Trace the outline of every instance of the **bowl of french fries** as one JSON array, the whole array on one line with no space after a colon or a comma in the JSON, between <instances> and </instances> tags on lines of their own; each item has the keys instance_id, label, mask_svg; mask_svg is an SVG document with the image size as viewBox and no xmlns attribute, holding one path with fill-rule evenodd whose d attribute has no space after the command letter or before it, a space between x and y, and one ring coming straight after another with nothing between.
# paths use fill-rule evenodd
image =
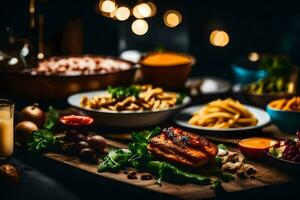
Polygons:
<instances>
[{"instance_id":1,"label":"bowl of french fries","mask_svg":"<svg viewBox=\"0 0 300 200\"><path fill-rule=\"evenodd\" d=\"M267 111L271 118L272 122L278 126L281 130L287 133L293 134L297 131L299 130L300 124L299 126L300 118L300 96L295 96L291 98L284 98L272 101L267 106Z\"/></svg>"},{"instance_id":2,"label":"bowl of french fries","mask_svg":"<svg viewBox=\"0 0 300 200\"><path fill-rule=\"evenodd\" d=\"M168 119L173 114L183 107L190 103L191 99L183 94L173 92L165 91L161 88L150 85L133 85L128 87L110 87L106 90L102 91L94 91L75 94L69 97L68 101L70 105L79 109L85 114L92 116L95 120L95 124L113 127L146 127L160 124Z\"/></svg>"},{"instance_id":3,"label":"bowl of french fries","mask_svg":"<svg viewBox=\"0 0 300 200\"><path fill-rule=\"evenodd\" d=\"M210 102L205 105L194 106L183 110L181 113L176 116L176 123L182 126L189 128L201 130L222 132L233 131L253 130L264 126L270 122L270 118L266 112L261 109L254 107L246 105L241 104L238 100L228 98L223 100L222 99L218 99Z\"/></svg>"}]
</instances>

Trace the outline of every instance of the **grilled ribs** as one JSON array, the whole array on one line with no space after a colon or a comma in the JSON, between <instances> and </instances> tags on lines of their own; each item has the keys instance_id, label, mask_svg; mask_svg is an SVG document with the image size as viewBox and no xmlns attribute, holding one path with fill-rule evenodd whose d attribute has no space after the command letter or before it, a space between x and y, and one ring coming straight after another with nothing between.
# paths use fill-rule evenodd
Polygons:
<instances>
[{"instance_id":1,"label":"grilled ribs","mask_svg":"<svg viewBox=\"0 0 300 200\"><path fill-rule=\"evenodd\" d=\"M170 127L162 130L161 134L156 136L151 139L147 147L150 152L154 155L167 160L171 162L193 167L199 167L209 163L217 154L217 148L215 145L204 138L189 132L184 131L178 128Z\"/></svg>"}]
</instances>

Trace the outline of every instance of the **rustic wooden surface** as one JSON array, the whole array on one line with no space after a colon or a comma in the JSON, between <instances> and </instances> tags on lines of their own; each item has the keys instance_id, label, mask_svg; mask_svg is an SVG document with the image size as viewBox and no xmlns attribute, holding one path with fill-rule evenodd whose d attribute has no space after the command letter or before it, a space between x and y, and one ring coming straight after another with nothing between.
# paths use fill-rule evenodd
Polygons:
<instances>
[{"instance_id":1,"label":"rustic wooden surface","mask_svg":"<svg viewBox=\"0 0 300 200\"><path fill-rule=\"evenodd\" d=\"M162 193L181 199L203 199L215 197L216 194L214 190L209 187L211 186L203 186L192 184L176 184L165 182L163 182L161 186L157 185L155 179L145 181L140 179L140 173L138 173L138 179L127 179L127 175L122 171L118 173L113 173L107 172L97 173L97 165L91 164L86 163L79 160L78 158L60 154L54 153L47 153L43 155L48 158L56 161L59 163L71 166L95 175L102 179L108 179L126 184L130 184L132 186L137 187L154 192L158 193ZM249 189L257 188L275 184L285 183L293 180L291 177L275 169L269 167L260 163L253 163L258 171L258 176L255 178L242 179L238 178L228 183L223 183L223 187L226 192L237 192ZM127 145L108 139L107 142L110 147L116 147L123 148Z\"/></svg>"}]
</instances>

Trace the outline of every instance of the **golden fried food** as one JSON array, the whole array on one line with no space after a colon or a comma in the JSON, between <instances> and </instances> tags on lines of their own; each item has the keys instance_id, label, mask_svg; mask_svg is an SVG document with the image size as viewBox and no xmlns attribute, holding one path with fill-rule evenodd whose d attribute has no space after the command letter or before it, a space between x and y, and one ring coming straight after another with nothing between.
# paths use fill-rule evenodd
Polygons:
<instances>
[{"instance_id":1,"label":"golden fried food","mask_svg":"<svg viewBox=\"0 0 300 200\"><path fill-rule=\"evenodd\" d=\"M258 121L254 116L246 107L242 105L239 101L230 98L223 100L219 99L211 102L202 108L199 112L195 113L188 123L192 125L214 128L220 128L224 129L229 128L235 128L251 126L255 126Z\"/></svg>"},{"instance_id":2,"label":"golden fried food","mask_svg":"<svg viewBox=\"0 0 300 200\"><path fill-rule=\"evenodd\" d=\"M288 111L295 111L299 112L300 110L300 96L295 96L295 97L288 99L281 99L273 101L269 104L269 107L275 109L283 110Z\"/></svg>"},{"instance_id":3,"label":"golden fried food","mask_svg":"<svg viewBox=\"0 0 300 200\"><path fill-rule=\"evenodd\" d=\"M126 111L151 110L151 111L167 109L176 105L177 101L178 94L173 92L165 92L162 88L156 87L151 86L153 85L137 85L130 88L125 88L123 93L128 92L128 96L115 97L113 94L94 96L90 98L83 96L81 102L81 106L85 108L92 109L102 110L117 111ZM137 90L133 92L128 90Z\"/></svg>"}]
</instances>

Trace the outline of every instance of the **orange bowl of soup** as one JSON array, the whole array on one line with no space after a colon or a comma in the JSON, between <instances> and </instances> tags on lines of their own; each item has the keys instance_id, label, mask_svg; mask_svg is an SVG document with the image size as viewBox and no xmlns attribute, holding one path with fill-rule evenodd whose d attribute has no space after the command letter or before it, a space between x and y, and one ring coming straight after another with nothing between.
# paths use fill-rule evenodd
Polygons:
<instances>
[{"instance_id":1,"label":"orange bowl of soup","mask_svg":"<svg viewBox=\"0 0 300 200\"><path fill-rule=\"evenodd\" d=\"M141 70L143 78L146 83L150 83L157 86L172 90L182 89L188 77L195 62L195 58L189 55L181 53L173 52L150 52L144 56L139 63L141 66Z\"/></svg>"},{"instance_id":2,"label":"orange bowl of soup","mask_svg":"<svg viewBox=\"0 0 300 200\"><path fill-rule=\"evenodd\" d=\"M256 159L264 157L265 153L265 151L269 148L278 144L278 141L274 139L261 137L254 137L245 139L239 141L239 148L242 154L247 158Z\"/></svg>"}]
</instances>

